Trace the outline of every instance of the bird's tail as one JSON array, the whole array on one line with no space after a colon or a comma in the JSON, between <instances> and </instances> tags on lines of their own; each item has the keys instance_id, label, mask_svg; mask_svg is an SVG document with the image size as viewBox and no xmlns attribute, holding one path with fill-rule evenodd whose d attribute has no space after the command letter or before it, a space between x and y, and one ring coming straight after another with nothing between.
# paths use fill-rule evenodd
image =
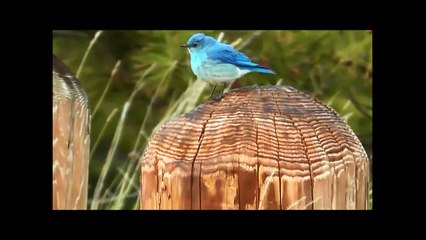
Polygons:
<instances>
[{"instance_id":1,"label":"bird's tail","mask_svg":"<svg viewBox=\"0 0 426 240\"><path fill-rule=\"evenodd\" d=\"M257 72L271 74L276 74L275 72L265 67L259 65L258 67L254 67L248 70L254 71L252 72Z\"/></svg>"},{"instance_id":2,"label":"bird's tail","mask_svg":"<svg viewBox=\"0 0 426 240\"><path fill-rule=\"evenodd\" d=\"M253 72L257 72L271 74L276 74L273 71L263 66L256 63L250 62L245 62L243 63L239 63L239 67L243 69L245 69Z\"/></svg>"}]
</instances>

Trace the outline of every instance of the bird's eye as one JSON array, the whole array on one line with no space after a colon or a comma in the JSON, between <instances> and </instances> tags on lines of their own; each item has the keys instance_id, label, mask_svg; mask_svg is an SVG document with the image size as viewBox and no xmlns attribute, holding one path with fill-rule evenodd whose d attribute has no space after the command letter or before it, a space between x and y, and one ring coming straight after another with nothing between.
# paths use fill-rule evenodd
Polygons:
<instances>
[{"instance_id":1,"label":"bird's eye","mask_svg":"<svg viewBox=\"0 0 426 240\"><path fill-rule=\"evenodd\" d=\"M199 44L195 43L194 42L193 47L197 47L198 45Z\"/></svg>"}]
</instances>

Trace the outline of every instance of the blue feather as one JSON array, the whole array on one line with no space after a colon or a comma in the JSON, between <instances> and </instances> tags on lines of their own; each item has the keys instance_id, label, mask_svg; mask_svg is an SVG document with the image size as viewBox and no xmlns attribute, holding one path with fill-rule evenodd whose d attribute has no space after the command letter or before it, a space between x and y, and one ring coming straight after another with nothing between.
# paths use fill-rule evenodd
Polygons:
<instances>
[{"instance_id":1,"label":"blue feather","mask_svg":"<svg viewBox=\"0 0 426 240\"><path fill-rule=\"evenodd\" d=\"M271 74L276 74L276 73L269 69L265 67L259 65L258 67L254 68L243 68L243 67L240 69L246 69L251 71L254 72L266 73Z\"/></svg>"},{"instance_id":2,"label":"blue feather","mask_svg":"<svg viewBox=\"0 0 426 240\"><path fill-rule=\"evenodd\" d=\"M227 63L232 64L242 69L250 70L250 71L263 73L276 74L272 70L255 63L251 62L247 56L240 52L234 49L232 46L217 42L216 44L209 48L206 53L208 58L210 59L219 61L223 63Z\"/></svg>"}]
</instances>

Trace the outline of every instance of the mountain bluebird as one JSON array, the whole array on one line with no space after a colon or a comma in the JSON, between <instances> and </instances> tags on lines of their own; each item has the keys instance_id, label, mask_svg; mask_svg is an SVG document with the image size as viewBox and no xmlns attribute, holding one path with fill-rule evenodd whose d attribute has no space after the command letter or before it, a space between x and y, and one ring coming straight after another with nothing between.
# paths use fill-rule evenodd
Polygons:
<instances>
[{"instance_id":1,"label":"mountain bluebird","mask_svg":"<svg viewBox=\"0 0 426 240\"><path fill-rule=\"evenodd\" d=\"M275 74L272 70L258 64L251 62L247 56L236 50L230 45L218 42L213 38L202 33L198 33L191 36L187 42L187 43L181 46L187 48L190 54L191 62L191 68L194 74L200 79L208 82L214 86L210 97L212 96L217 84L227 83L231 83L235 80L250 72L258 72L262 73Z\"/></svg>"}]
</instances>

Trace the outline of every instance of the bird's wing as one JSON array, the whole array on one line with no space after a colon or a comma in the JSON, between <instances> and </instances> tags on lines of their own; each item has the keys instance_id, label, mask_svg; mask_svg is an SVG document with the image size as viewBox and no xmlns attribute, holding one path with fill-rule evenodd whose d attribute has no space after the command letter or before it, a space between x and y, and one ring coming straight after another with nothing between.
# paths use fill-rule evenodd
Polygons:
<instances>
[{"instance_id":1,"label":"bird's wing","mask_svg":"<svg viewBox=\"0 0 426 240\"><path fill-rule=\"evenodd\" d=\"M255 67L259 66L258 64L251 62L249 58L247 56L240 52L236 50L229 45L223 44L219 44L219 43L214 45L207 50L207 57L210 59L219 61L223 63L227 63L235 65L241 67Z\"/></svg>"}]
</instances>

